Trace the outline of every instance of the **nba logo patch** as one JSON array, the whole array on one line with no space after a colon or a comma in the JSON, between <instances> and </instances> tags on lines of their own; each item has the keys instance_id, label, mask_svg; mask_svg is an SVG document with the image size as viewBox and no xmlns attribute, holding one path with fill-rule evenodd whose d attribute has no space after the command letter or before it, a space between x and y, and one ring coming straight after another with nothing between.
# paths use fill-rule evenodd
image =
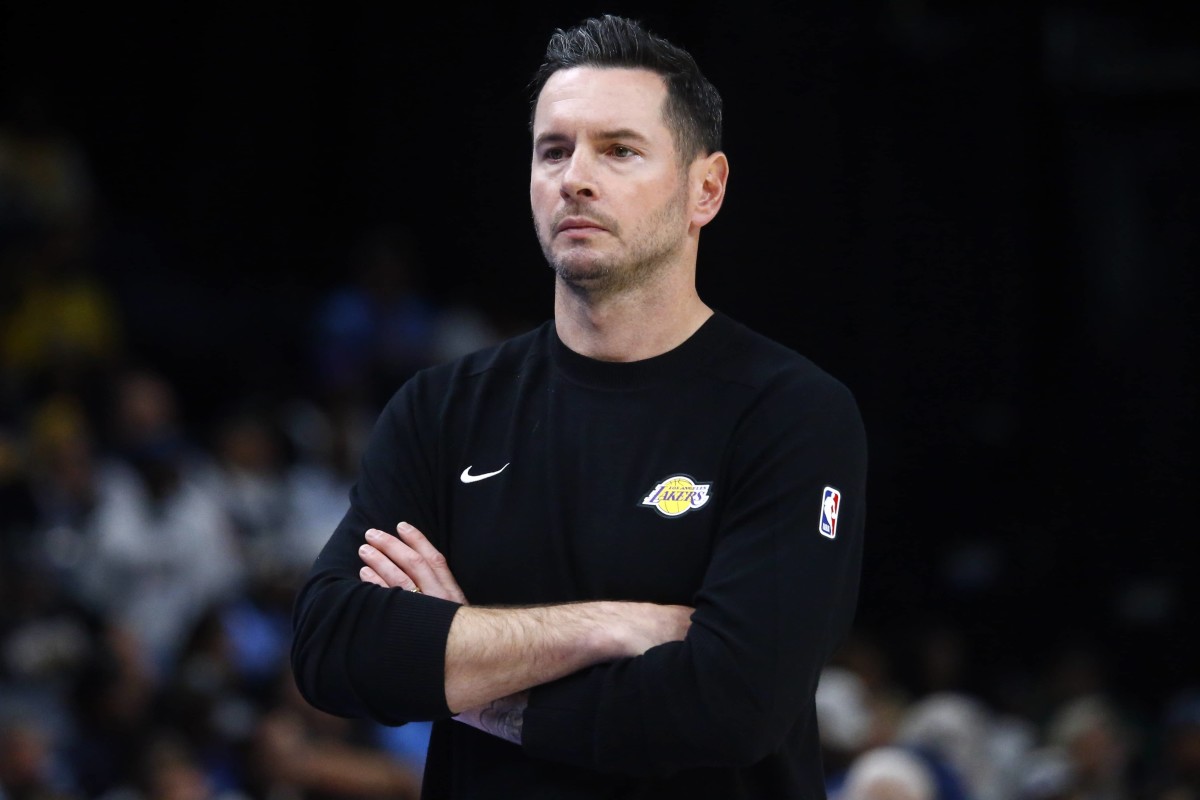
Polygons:
<instances>
[{"instance_id":1,"label":"nba logo patch","mask_svg":"<svg viewBox=\"0 0 1200 800\"><path fill-rule=\"evenodd\" d=\"M821 508L819 526L819 533L831 539L835 538L836 534L838 514L840 505L840 491L830 486L825 486Z\"/></svg>"}]
</instances>

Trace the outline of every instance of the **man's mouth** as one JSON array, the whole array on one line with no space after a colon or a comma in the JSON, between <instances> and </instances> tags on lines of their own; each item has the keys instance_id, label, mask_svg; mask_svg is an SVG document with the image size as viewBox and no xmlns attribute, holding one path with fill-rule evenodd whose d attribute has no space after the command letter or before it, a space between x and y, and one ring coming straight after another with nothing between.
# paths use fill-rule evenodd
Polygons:
<instances>
[{"instance_id":1,"label":"man's mouth","mask_svg":"<svg viewBox=\"0 0 1200 800\"><path fill-rule=\"evenodd\" d=\"M585 217L574 216L565 218L556 225L555 229L555 233L577 233L581 234L590 232L601 231L607 231L606 227L600 223Z\"/></svg>"}]
</instances>

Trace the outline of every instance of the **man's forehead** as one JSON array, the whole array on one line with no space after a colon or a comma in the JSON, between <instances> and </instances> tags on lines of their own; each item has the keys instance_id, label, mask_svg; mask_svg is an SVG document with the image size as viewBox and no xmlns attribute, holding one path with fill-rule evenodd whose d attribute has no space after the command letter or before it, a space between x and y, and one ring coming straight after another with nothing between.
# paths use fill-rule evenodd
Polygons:
<instances>
[{"instance_id":1,"label":"man's forehead","mask_svg":"<svg viewBox=\"0 0 1200 800\"><path fill-rule=\"evenodd\" d=\"M560 70L550 76L539 95L534 117L535 132L541 127L565 120L581 121L609 127L621 127L640 122L648 125L663 124L661 112L666 95L666 84L662 76L650 70L637 68L584 66Z\"/></svg>"}]
</instances>

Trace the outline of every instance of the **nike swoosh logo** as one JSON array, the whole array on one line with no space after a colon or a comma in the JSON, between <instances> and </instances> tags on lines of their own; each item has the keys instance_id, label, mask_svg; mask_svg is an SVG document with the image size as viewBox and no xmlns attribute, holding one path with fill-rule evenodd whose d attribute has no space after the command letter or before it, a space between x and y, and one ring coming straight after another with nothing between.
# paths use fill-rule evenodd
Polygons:
<instances>
[{"instance_id":1,"label":"nike swoosh logo","mask_svg":"<svg viewBox=\"0 0 1200 800\"><path fill-rule=\"evenodd\" d=\"M474 475L470 474L471 466L465 468L460 476L460 480L465 484L472 483L492 477L501 473L510 464L506 463L503 467L495 471Z\"/></svg>"}]
</instances>

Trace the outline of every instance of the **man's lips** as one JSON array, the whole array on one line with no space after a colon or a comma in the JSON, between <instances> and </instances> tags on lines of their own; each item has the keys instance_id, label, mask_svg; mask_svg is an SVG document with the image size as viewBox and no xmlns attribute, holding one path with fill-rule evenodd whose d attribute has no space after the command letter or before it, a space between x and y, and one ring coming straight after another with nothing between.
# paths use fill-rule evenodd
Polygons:
<instances>
[{"instance_id":1,"label":"man's lips","mask_svg":"<svg viewBox=\"0 0 1200 800\"><path fill-rule=\"evenodd\" d=\"M597 231L608 231L601 223L582 217L568 217L559 222L555 229L555 233L573 232L582 233Z\"/></svg>"}]
</instances>

